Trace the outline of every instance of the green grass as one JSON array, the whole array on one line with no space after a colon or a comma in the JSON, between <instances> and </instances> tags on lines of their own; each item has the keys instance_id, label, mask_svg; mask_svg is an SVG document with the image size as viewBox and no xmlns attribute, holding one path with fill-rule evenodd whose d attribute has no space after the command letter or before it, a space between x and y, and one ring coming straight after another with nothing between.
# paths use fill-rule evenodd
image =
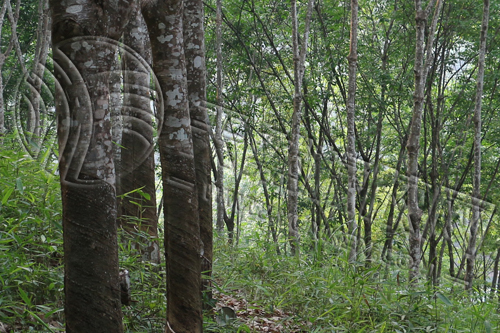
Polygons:
<instances>
[{"instance_id":1,"label":"green grass","mask_svg":"<svg viewBox=\"0 0 500 333\"><path fill-rule=\"evenodd\" d=\"M216 280L221 281L219 288L226 290L235 290L244 291L245 297L251 302L260 304L263 309L280 308L291 313L295 322L310 322L310 332L494 332L499 328L500 321L497 300L483 297L478 293L473 295L450 290L463 290L451 284L443 284L440 288L434 289L422 283L410 290L406 283L398 282L398 273L407 275L406 270L398 267L386 267L384 263L368 269L361 264L350 264L346 262L344 254L336 248L325 246L323 252L310 255L306 253L299 258L284 256L277 256L273 253L260 250L265 246L254 246L235 249L224 245L218 245L215 252L214 275Z\"/></svg>"}]
</instances>

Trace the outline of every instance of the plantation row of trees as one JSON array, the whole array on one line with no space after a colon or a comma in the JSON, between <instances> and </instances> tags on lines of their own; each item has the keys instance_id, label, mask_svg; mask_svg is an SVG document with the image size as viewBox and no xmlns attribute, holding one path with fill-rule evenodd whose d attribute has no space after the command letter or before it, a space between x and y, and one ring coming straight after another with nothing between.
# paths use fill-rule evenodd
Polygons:
<instances>
[{"instance_id":1,"label":"plantation row of trees","mask_svg":"<svg viewBox=\"0 0 500 333\"><path fill-rule=\"evenodd\" d=\"M77 2L3 0L0 10L0 134L15 135L23 149L50 170L58 158L63 207L66 331L121 332L120 282L118 272L117 223L131 234L138 231L149 236L137 246L144 259L156 263L165 260L167 273L167 332L198 332L202 330L202 291L210 298L210 275L212 260L212 226L234 246L255 236L267 239L268 251L299 256L312 250L321 252L324 242L333 242L352 265L408 267L408 284L415 285L422 279L437 287L445 277L459 282L469 290L482 285L494 294L500 283L498 267L500 255L497 208L500 159L498 142L500 4L468 0L390 1L227 1L205 2L190 0L102 3L88 0ZM160 259L158 222L164 221L165 257ZM161 192L157 192L156 163L161 171Z\"/></svg>"}]
</instances>

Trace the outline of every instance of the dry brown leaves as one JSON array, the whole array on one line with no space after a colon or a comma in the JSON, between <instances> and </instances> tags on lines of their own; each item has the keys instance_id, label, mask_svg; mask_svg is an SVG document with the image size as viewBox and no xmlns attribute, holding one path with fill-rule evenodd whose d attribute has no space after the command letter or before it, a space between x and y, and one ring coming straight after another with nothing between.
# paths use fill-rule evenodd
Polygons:
<instances>
[{"instance_id":1,"label":"dry brown leaves","mask_svg":"<svg viewBox=\"0 0 500 333\"><path fill-rule=\"evenodd\" d=\"M312 324L308 322L301 322L297 323L293 318L293 314L279 309L266 310L260 305L248 302L241 291L236 290L233 296L215 291L213 296L217 301L215 309L218 313L224 307L229 307L235 311L238 321L246 325L253 332L260 332L281 333L285 332L292 333L298 333L309 332Z\"/></svg>"}]
</instances>

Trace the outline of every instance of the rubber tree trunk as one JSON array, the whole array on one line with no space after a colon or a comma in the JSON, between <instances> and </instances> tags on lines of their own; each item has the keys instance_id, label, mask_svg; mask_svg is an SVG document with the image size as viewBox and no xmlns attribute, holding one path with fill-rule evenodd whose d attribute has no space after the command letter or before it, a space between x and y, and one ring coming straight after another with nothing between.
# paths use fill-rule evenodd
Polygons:
<instances>
[{"instance_id":1,"label":"rubber tree trunk","mask_svg":"<svg viewBox=\"0 0 500 333\"><path fill-rule=\"evenodd\" d=\"M184 8L182 0L149 2L143 10L143 14L148 27L152 49L154 72L161 86L163 101L163 121L159 141L162 172L164 207L167 284L167 325L166 332L187 333L202 332L201 269L200 257L202 246L200 238L200 231L195 163L188 98L188 88L183 33L183 12Z\"/></svg>"},{"instance_id":2,"label":"rubber tree trunk","mask_svg":"<svg viewBox=\"0 0 500 333\"><path fill-rule=\"evenodd\" d=\"M56 108L58 119L58 132L60 155L59 167L63 207L65 316L67 333L79 332L123 332L120 297L116 220L115 177L112 153L111 124L109 113L109 72L113 64L117 44L114 40L118 39L129 15L136 9L134 2L118 1L105 4L92 1L81 1L77 4L52 0L50 4L52 12L52 38L56 85Z\"/></svg>"},{"instance_id":3,"label":"rubber tree trunk","mask_svg":"<svg viewBox=\"0 0 500 333\"><path fill-rule=\"evenodd\" d=\"M118 213L120 222L125 230L133 232L142 231L150 238L137 243L138 250L142 253L143 259L156 263L160 263L159 243L155 240L158 236L158 221L156 199L153 129L153 120L154 116L151 108L150 89L150 76L151 50L147 28L142 15L138 14L133 17L125 28L123 39L123 44L129 48L122 49L123 89L122 126L120 171L119 172L119 194L127 194L120 202ZM147 246L139 245L141 242Z\"/></svg>"},{"instance_id":4,"label":"rubber tree trunk","mask_svg":"<svg viewBox=\"0 0 500 333\"><path fill-rule=\"evenodd\" d=\"M470 225L470 235L468 245L466 252L466 258L465 289L469 291L472 287L474 276L474 268L477 250L476 247L477 231L480 218L481 202L480 194L481 176L481 114L484 79L487 32L488 28L490 0L483 0L483 14L480 37L480 44L478 65L477 88L476 93L474 114L473 118L474 126L474 163L473 182L472 205L472 217Z\"/></svg>"},{"instance_id":5,"label":"rubber tree trunk","mask_svg":"<svg viewBox=\"0 0 500 333\"><path fill-rule=\"evenodd\" d=\"M206 76L204 30L204 8L202 0L186 0L184 12L184 42L185 48L189 97L189 103L193 140L197 187L199 220L200 226L200 236L203 243L203 250L201 264L202 274L208 278L202 279L202 291L206 299L211 300L210 278L212 266L213 247L212 205L211 164L210 125L206 105Z\"/></svg>"}]
</instances>

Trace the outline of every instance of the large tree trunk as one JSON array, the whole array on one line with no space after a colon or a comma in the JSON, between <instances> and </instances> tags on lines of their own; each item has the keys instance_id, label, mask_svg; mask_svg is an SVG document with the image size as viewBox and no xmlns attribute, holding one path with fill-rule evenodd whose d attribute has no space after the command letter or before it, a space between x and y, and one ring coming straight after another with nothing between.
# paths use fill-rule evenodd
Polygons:
<instances>
[{"instance_id":1,"label":"large tree trunk","mask_svg":"<svg viewBox=\"0 0 500 333\"><path fill-rule=\"evenodd\" d=\"M465 279L465 289L469 291L472 287L474 276L474 267L477 250L476 247L477 231L480 218L481 202L480 194L481 176L481 116L482 100L484 81L484 74L486 47L486 41L489 17L489 10L490 4L489 0L484 0L483 5L483 15L480 38L480 45L478 67L477 87L473 120L474 124L474 165L473 182L472 205L472 219L470 225L470 236L466 254L467 261Z\"/></svg>"},{"instance_id":2,"label":"large tree trunk","mask_svg":"<svg viewBox=\"0 0 500 333\"><path fill-rule=\"evenodd\" d=\"M115 177L112 154L111 123L109 115L109 90L108 86L109 72L113 64L117 44L113 40L118 39L128 16L135 7L134 2L117 1L110 4L86 1L71 5L52 0L50 4L52 11L52 35L55 76L58 81L56 92L56 104L60 153L60 162L59 166L62 192L63 212L65 283L65 306L66 332L104 332L123 332L120 298L116 220Z\"/></svg>"},{"instance_id":3,"label":"large tree trunk","mask_svg":"<svg viewBox=\"0 0 500 333\"><path fill-rule=\"evenodd\" d=\"M212 266L213 248L212 205L211 167L210 126L206 105L206 76L204 30L204 9L202 0L186 0L184 12L184 40L186 59L190 114L192 130L197 186L199 220L200 226L200 236L203 243L202 264L202 274L208 277L202 280L202 290L207 300L211 299L210 279Z\"/></svg>"},{"instance_id":4,"label":"large tree trunk","mask_svg":"<svg viewBox=\"0 0 500 333\"><path fill-rule=\"evenodd\" d=\"M200 231L195 162L188 99L188 89L183 34L183 0L173 0L173 1L148 3L143 12L149 31L153 57L153 68L162 89L164 119L159 139L162 170L165 225L166 264L167 272L167 325L166 332L187 333L202 332L202 307L200 287L201 283L201 265L200 258L202 246L200 238Z\"/></svg>"},{"instance_id":5,"label":"large tree trunk","mask_svg":"<svg viewBox=\"0 0 500 333\"><path fill-rule=\"evenodd\" d=\"M160 262L159 246L156 240L158 236L158 221L156 199L153 129L153 114L151 109L150 88L150 77L151 51L147 28L142 16L138 14L133 17L125 28L123 42L129 48L124 48L122 53L123 85L124 92L123 96L121 149L119 171L119 182L118 195L126 194L120 202L118 213L121 224L125 230L134 232L141 231L147 234L151 239L145 239L138 243L147 244L144 248L139 249L143 255L143 259L156 263Z\"/></svg>"}]
</instances>

